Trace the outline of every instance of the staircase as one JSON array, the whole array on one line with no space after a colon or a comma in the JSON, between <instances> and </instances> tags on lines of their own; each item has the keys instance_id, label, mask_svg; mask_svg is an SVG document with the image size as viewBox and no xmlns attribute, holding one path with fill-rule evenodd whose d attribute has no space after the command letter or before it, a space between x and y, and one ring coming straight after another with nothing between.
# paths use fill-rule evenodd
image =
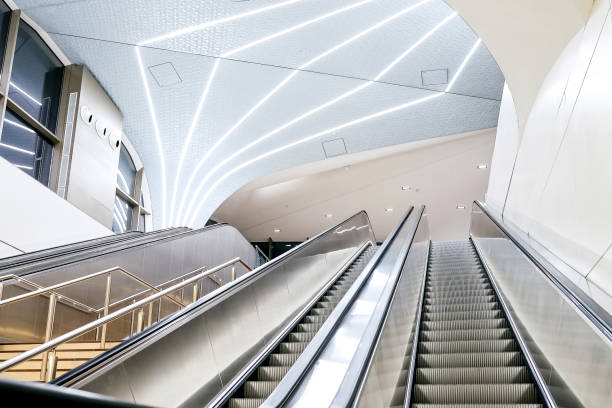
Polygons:
<instances>
[{"instance_id":1,"label":"staircase","mask_svg":"<svg viewBox=\"0 0 612 408\"><path fill-rule=\"evenodd\" d=\"M479 259L470 241L432 244L428 268L417 355L417 360L411 404L411 408L440 408L444 407L479 408L489 407L504 408L541 408L538 394L526 366L519 348Z\"/></svg>"},{"instance_id":2,"label":"staircase","mask_svg":"<svg viewBox=\"0 0 612 408\"><path fill-rule=\"evenodd\" d=\"M117 342L106 342L105 348L101 348L99 342L75 342L61 345L56 349L57 365L56 378L70 370L75 368L120 343ZM0 377L29 381L41 381L42 354L9 369L4 372L0 373ZM5 361L33 348L41 344L0 344L0 362Z\"/></svg>"}]
</instances>

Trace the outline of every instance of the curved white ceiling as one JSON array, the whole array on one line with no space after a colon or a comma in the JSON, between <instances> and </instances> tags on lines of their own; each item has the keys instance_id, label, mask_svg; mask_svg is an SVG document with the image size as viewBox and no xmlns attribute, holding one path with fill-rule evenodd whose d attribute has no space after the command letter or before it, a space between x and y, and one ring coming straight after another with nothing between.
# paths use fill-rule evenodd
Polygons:
<instances>
[{"instance_id":1,"label":"curved white ceiling","mask_svg":"<svg viewBox=\"0 0 612 408\"><path fill-rule=\"evenodd\" d=\"M492 57L469 27L442 0L186 0L176 1L158 0L122 1L92 0L20 0L18 5L48 32L73 62L87 64L125 114L124 131L140 154L148 173L156 227L175 225L200 226L227 196L256 177L326 157L321 142L343 137L347 153L496 126L504 78Z\"/></svg>"}]
</instances>

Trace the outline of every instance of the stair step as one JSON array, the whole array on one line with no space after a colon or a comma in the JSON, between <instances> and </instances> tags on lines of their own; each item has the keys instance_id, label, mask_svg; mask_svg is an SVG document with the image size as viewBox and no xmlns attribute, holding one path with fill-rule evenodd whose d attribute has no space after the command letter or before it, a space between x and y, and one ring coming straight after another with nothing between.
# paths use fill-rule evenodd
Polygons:
<instances>
[{"instance_id":1,"label":"stair step","mask_svg":"<svg viewBox=\"0 0 612 408\"><path fill-rule=\"evenodd\" d=\"M257 408L263 404L266 398L256 399L258 398L233 398L229 401L228 408Z\"/></svg>"},{"instance_id":2,"label":"stair step","mask_svg":"<svg viewBox=\"0 0 612 408\"><path fill-rule=\"evenodd\" d=\"M434 342L420 341L418 345L418 352L421 353L434 354L457 353L470 353L493 352L499 352L518 351L517 343L512 339L508 339L506 340L475 340L453 341L436 341Z\"/></svg>"},{"instance_id":3,"label":"stair step","mask_svg":"<svg viewBox=\"0 0 612 408\"><path fill-rule=\"evenodd\" d=\"M492 352L488 353L457 353L435 354L419 354L417 357L417 368L446 368L469 367L495 367L524 366L523 358L519 352L503 352L495 353Z\"/></svg>"},{"instance_id":4,"label":"stair step","mask_svg":"<svg viewBox=\"0 0 612 408\"><path fill-rule=\"evenodd\" d=\"M432 321L459 320L489 319L501 318L503 317L502 311L498 309L498 310L467 311L455 312L426 312L423 316L425 321Z\"/></svg>"},{"instance_id":5,"label":"stair step","mask_svg":"<svg viewBox=\"0 0 612 408\"><path fill-rule=\"evenodd\" d=\"M510 328L503 328L501 329L464 330L435 330L437 331L427 330L421 331L421 341L450 341L473 340L491 340L512 339L512 334Z\"/></svg>"},{"instance_id":6,"label":"stair step","mask_svg":"<svg viewBox=\"0 0 612 408\"><path fill-rule=\"evenodd\" d=\"M526 367L476 367L454 368L419 368L415 370L415 383L422 384L477 384L526 383L530 381L530 377Z\"/></svg>"},{"instance_id":7,"label":"stair step","mask_svg":"<svg viewBox=\"0 0 612 408\"><path fill-rule=\"evenodd\" d=\"M278 366L259 366L257 372L258 372L257 376L258 380L267 381L280 381L286 374L289 371L290 367Z\"/></svg>"},{"instance_id":8,"label":"stair step","mask_svg":"<svg viewBox=\"0 0 612 408\"><path fill-rule=\"evenodd\" d=\"M278 385L279 381L247 381L244 385L244 396L247 398L267 398Z\"/></svg>"},{"instance_id":9,"label":"stair step","mask_svg":"<svg viewBox=\"0 0 612 408\"><path fill-rule=\"evenodd\" d=\"M533 384L490 384L456 385L452 384L442 385L432 385L416 384L413 390L413 400L417 403L463 403L496 404L534 403L538 402L536 390Z\"/></svg>"},{"instance_id":10,"label":"stair step","mask_svg":"<svg viewBox=\"0 0 612 408\"><path fill-rule=\"evenodd\" d=\"M507 323L505 319L498 318L498 319L468 320L458 320L436 321L423 321L422 326L423 330L463 330L470 329L474 330L483 329L490 329L505 328L507 327Z\"/></svg>"}]
</instances>

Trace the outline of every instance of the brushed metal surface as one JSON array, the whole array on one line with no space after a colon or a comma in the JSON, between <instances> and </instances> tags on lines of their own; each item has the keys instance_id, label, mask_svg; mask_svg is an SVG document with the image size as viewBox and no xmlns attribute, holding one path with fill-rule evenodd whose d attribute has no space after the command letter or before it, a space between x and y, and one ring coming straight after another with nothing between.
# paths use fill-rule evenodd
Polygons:
<instances>
[{"instance_id":1,"label":"brushed metal surface","mask_svg":"<svg viewBox=\"0 0 612 408\"><path fill-rule=\"evenodd\" d=\"M106 253L83 260L29 274L28 279L45 287L116 266L120 266L142 279L155 286L203 266L213 267L238 256L251 266L256 263L255 250L234 227L225 225L214 228L187 232L139 245ZM46 300L31 300L18 305L0 308L0 339L7 342L41 342L44 337L44 320L35 317L46 315ZM103 306L106 280L103 276L86 282L59 290L59 293L82 303L98 309ZM54 327L54 334L64 333L98 317L81 311L74 312L67 306L58 304L58 313ZM113 274L110 301L114 303L144 290L144 286L120 274ZM108 340L119 340L129 334L130 318L124 318L111 324L108 330ZM5 283L3 299L24 292L21 288L14 284ZM220 285L207 278L203 283L203 293L209 293ZM231 281L231 268L227 268L216 274L226 282ZM177 310L170 302L163 300L163 310ZM243 268L237 268L237 277L241 276L247 271ZM189 298L189 287L184 291ZM126 304L110 309L115 310ZM88 339L95 337L94 332ZM63 318L62 313L69 313ZM137 242L144 238L138 237Z\"/></svg>"},{"instance_id":2,"label":"brushed metal surface","mask_svg":"<svg viewBox=\"0 0 612 408\"><path fill-rule=\"evenodd\" d=\"M612 405L612 342L558 289L485 214L475 207L473 211L471 226L471 235L479 254L489 270L504 299L509 306L512 317L518 322L519 329L554 399L558 406L587 407L603 407Z\"/></svg>"},{"instance_id":3,"label":"brushed metal surface","mask_svg":"<svg viewBox=\"0 0 612 408\"><path fill-rule=\"evenodd\" d=\"M344 381L353 374L350 369L361 363L355 357L359 350L363 350L369 325L376 311L384 291L389 289L390 285L395 286L396 280L393 276L403 267L407 249L418 222L422 210L414 210L402 226L382 257L376 265L354 300L333 331L329 336L324 347L310 364L307 372L301 379L288 399L284 406L297 407L322 407L331 406L335 398L341 390ZM321 331L319 335L326 334ZM337 308L333 313L338 313Z\"/></svg>"},{"instance_id":4,"label":"brushed metal surface","mask_svg":"<svg viewBox=\"0 0 612 408\"><path fill-rule=\"evenodd\" d=\"M391 402L395 392L401 385L402 371L407 369L404 366L405 358L411 356L407 351L412 349L412 345L419 308L419 298L424 280L429 248L429 231L427 217L422 218L409 253L404 264L401 276L377 345L357 400L356 406L371 408L392 406Z\"/></svg>"},{"instance_id":5,"label":"brushed metal surface","mask_svg":"<svg viewBox=\"0 0 612 408\"><path fill-rule=\"evenodd\" d=\"M337 272L366 241L375 241L371 228L356 229L369 223L367 215L362 212L344 222L338 229L334 229L292 252L281 262L260 268L211 294L191 307L192 311L125 351L122 356L92 370L75 381L73 387L126 399L125 387L130 389L129 401L156 406L170 406L201 407L240 371L246 363L254 358L260 349L278 333L284 326ZM112 385L121 382L121 386L115 391Z\"/></svg>"}]
</instances>

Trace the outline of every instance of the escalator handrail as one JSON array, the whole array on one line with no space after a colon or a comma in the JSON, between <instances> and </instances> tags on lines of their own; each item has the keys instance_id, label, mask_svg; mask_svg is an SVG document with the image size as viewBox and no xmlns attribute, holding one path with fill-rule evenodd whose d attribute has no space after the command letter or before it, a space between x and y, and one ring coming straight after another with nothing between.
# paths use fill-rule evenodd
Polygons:
<instances>
[{"instance_id":1,"label":"escalator handrail","mask_svg":"<svg viewBox=\"0 0 612 408\"><path fill-rule=\"evenodd\" d=\"M479 261L482 266L502 309L503 313L518 344L534 382L546 408L557 408L558 406L552 395L536 362L535 358L532 354L513 316L507 303L491 273L489 266L482 256L479 246L470 238L471 241L478 255Z\"/></svg>"},{"instance_id":2,"label":"escalator handrail","mask_svg":"<svg viewBox=\"0 0 612 408\"><path fill-rule=\"evenodd\" d=\"M291 396L304 377L309 368L310 368L327 343L331 335L338 326L361 290L376 267L389 248L403 226L414 212L414 207L411 207L400 220L385 240L379 249L365 267L353 284L328 317L323 325L284 377L280 383L260 408L266 408L282 406Z\"/></svg>"},{"instance_id":3,"label":"escalator handrail","mask_svg":"<svg viewBox=\"0 0 612 408\"><path fill-rule=\"evenodd\" d=\"M353 255L338 271L322 289L317 292L312 298L289 323L285 325L284 329L270 341L266 347L227 385L221 393L208 403L207 408L216 408L223 407L237 390L249 377L265 360L283 340L308 313L325 293L333 286L335 282L353 263L362 254L371 246L376 245L372 242L368 241L361 246Z\"/></svg>"},{"instance_id":4,"label":"escalator handrail","mask_svg":"<svg viewBox=\"0 0 612 408\"><path fill-rule=\"evenodd\" d=\"M101 249L98 247L89 248L85 250L94 250L99 249L103 252L89 253L78 259L69 259L64 262L48 266L42 266L38 269L33 271L21 272L15 273L20 276L25 276L39 273L57 268L61 268L95 258L99 256L104 256L131 249L136 247L154 244L167 240L171 240L184 237L188 235L193 235L221 227L232 227L224 223L219 223L213 225L207 226L200 229L183 231L176 234L159 237L153 236L151 240L147 240L143 242L130 242L133 240L126 240L123 246L117 248L113 248L104 252L104 244ZM57 256L57 257L74 254L80 251L76 251ZM45 258L34 262L43 262L56 257L50 257L49 259ZM136 237L135 240L146 238L146 233L142 236ZM121 243L120 241L109 245L110 246ZM172 230L173 229L159 230L165 232Z\"/></svg>"},{"instance_id":5,"label":"escalator handrail","mask_svg":"<svg viewBox=\"0 0 612 408\"><path fill-rule=\"evenodd\" d=\"M26 406L55 406L65 408L79 408L83 407L94 408L147 408L145 406L119 400L98 394L94 393L66 388L4 378L0 378L0 395L2 395L2 406L8 406L10 400L15 405Z\"/></svg>"},{"instance_id":6,"label":"escalator handrail","mask_svg":"<svg viewBox=\"0 0 612 408\"><path fill-rule=\"evenodd\" d=\"M556 287L566 296L599 331L610 341L612 341L612 328L608 322L601 316L579 295L570 287L561 282L555 275L563 275L561 271L551 272L556 269L551 264L544 260L534 253L535 251L529 250L515 234L510 231L495 215L491 213L486 205L480 201L473 201L479 208L499 229L544 275Z\"/></svg>"},{"instance_id":7,"label":"escalator handrail","mask_svg":"<svg viewBox=\"0 0 612 408\"><path fill-rule=\"evenodd\" d=\"M278 265L303 250L322 237L332 232L340 226L354 218L363 215L369 220L367 225L371 227L368 214L362 210L332 227L327 229L279 256L220 288L206 295L194 303L168 316L145 330L72 370L55 379L50 383L58 385L69 385L80 378L84 373L88 372L97 366L119 357L127 350L164 330L169 326L179 324L190 315L199 311L209 305L228 297ZM371 230L372 239L375 235Z\"/></svg>"},{"instance_id":8,"label":"escalator handrail","mask_svg":"<svg viewBox=\"0 0 612 408\"><path fill-rule=\"evenodd\" d=\"M398 284L401 279L405 262L411 248L419 226L423 218L425 207L422 205L416 212L414 220L414 224L399 255L403 262L394 264L399 265L391 276L395 276L395 281L386 285L376 306L366 330L366 337L367 347L360 347L353 358L351 364L355 369L349 369L338 390L332 404L334 406L344 406L342 407L354 406L361 391L368 370L372 361L373 355L380 340L383 328L390 310L391 303L397 291Z\"/></svg>"}]
</instances>

